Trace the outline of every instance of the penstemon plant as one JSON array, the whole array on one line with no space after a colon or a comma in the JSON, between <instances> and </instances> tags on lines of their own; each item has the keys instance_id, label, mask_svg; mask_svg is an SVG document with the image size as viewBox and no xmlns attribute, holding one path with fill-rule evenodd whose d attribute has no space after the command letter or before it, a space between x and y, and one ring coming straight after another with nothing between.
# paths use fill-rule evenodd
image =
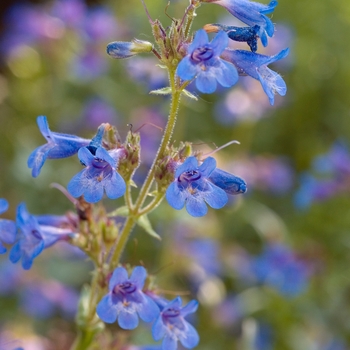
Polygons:
<instances>
[{"instance_id":1,"label":"penstemon plant","mask_svg":"<svg viewBox=\"0 0 350 350\"><path fill-rule=\"evenodd\" d=\"M172 19L170 27L166 29L157 19L153 20L142 0L143 5L153 33L154 43L137 39L127 42L116 41L107 45L107 54L114 58L123 59L144 53L153 54L159 61L159 69L168 70L169 86L151 91L152 94L171 96L168 118L159 147L143 184L139 190L134 189L134 175L140 165L140 134L130 129L125 140L121 140L116 128L108 123L101 124L96 133L91 139L50 131L46 116L38 116L37 124L47 143L34 150L29 156L28 165L34 178L38 176L46 160L70 157L77 154L83 168L62 190L75 206L77 212L60 216L54 215L31 215L23 202L19 205L15 222L4 219L0 221L0 254L7 252L6 245L12 245L8 258L14 263L20 261L25 270L30 269L35 258L45 249L62 240L81 249L94 264L91 283L82 289L76 320L78 332L72 350L97 349L99 336L107 331L105 324L117 322L121 329L132 330L138 327L140 320L152 324L152 336L155 341L161 341L160 349L175 350L180 342L184 348L192 349L199 344L199 334L186 317L197 311L198 303L195 299L184 304L180 296L168 301L159 291L154 279L143 266L132 266L123 260L123 251L136 224L156 239L160 238L151 225L148 215L158 207L164 198L173 209L180 210L185 207L188 214L196 218L206 215L209 207L216 209L222 208L229 202L229 196L246 193L247 185L243 179L217 167L215 157L193 150L190 141L182 141L175 147L172 136L180 109L180 100L183 95L196 100L196 96L188 90L190 83L194 83L199 92L206 94L214 93L219 86L230 88L235 85L241 75L248 75L258 80L272 105L275 93L282 95L286 94L286 85L281 76L270 69L268 65L288 55L288 48L271 57L257 53L260 39L262 46L268 46L268 38L274 35L274 25L267 15L273 12L278 2L272 0L268 6L247 0L191 0L181 19ZM245 23L247 27L230 26L217 23L205 24L203 28L193 33L191 29L198 8L204 3L220 5L237 18ZM109 212L100 204L105 196L110 199L125 198L122 205ZM229 48L230 41L246 42L251 51ZM7 210L8 205L6 199L0 199L0 213ZM121 337L119 348L128 345L127 340ZM208 37L208 33L216 33L211 41Z\"/></svg>"}]
</instances>

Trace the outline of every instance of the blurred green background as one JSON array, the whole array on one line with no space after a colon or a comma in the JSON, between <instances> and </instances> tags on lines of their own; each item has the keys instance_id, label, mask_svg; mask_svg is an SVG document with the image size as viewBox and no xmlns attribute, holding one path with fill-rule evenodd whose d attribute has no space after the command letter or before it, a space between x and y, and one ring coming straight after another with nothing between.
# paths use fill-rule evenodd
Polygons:
<instances>
[{"instance_id":1,"label":"blurred green background","mask_svg":"<svg viewBox=\"0 0 350 350\"><path fill-rule=\"evenodd\" d=\"M185 298L198 298L201 304L195 324L202 338L198 349L283 350L341 350L350 348L350 206L349 193L350 175L330 178L336 182L342 181L342 187L322 200L314 198L304 210L295 206L295 195L302 184L302 173L315 171L313 164L315 158L328 152L334 143L340 141L348 148L350 138L349 101L350 66L348 60L350 53L347 37L350 27L350 5L348 1L281 1L272 14L277 33L262 52L271 55L288 46L291 51L287 59L271 67L282 75L289 89L285 97L276 96L275 106L271 108L258 82L243 78L237 86L211 95L198 95L198 102L183 98L174 137L175 142L190 141L196 150L209 151L231 140L239 140L241 145L232 145L215 154L219 167L246 179L249 192L220 211L212 211L203 219L192 218L185 212L172 210L165 201L150 217L156 230L164 239L157 243L140 230L135 231L122 261L137 265L141 260L151 273L156 273L160 289L184 292ZM32 214L61 214L73 208L64 196L50 187L51 183L65 184L82 168L76 158L46 162L38 178L33 178L26 164L29 154L45 141L35 125L37 115L47 115L51 130L92 137L99 123L106 121L116 125L123 139L129 129L128 122L136 129L148 122L164 128L170 99L149 94L149 90L166 85L166 76L149 55L117 62L105 54L106 43L117 40L129 41L134 37L152 42L151 29L139 0L89 2L79 23L59 21L53 9L56 3L45 1L24 3L41 15L29 20L32 35L24 35L26 22L14 8L19 2L6 2L7 8L2 4L2 34L0 88L0 127L1 197L9 200L10 208L4 217L14 219L17 205L23 200ZM84 282L88 282L90 265L84 258L75 259L76 254L62 246L43 253L35 262L30 272L24 272L16 265L17 279L11 290L0 295L0 337L5 345L10 340L19 341L25 349L68 349L74 335L73 316L62 316L61 305L45 317L23 309L28 283L58 283L66 285L77 293ZM309 272L305 288L295 296L286 295L265 283L252 283L245 273L245 257L258 256L270 242L283 244L301 258ZM139 185L162 134L158 129L146 124L140 131L144 144L142 155L144 162L135 180ZM192 30L197 30L207 24L231 20L226 11L219 6L204 4L199 11ZM213 258L202 246L201 264L220 265L218 270L206 269L195 259L196 255L181 245L207 241L219 251ZM165 15L166 1L146 1L152 18L159 18L165 27L170 25L170 19ZM148 328L142 327L130 335L130 343L139 345L152 343ZM170 1L168 16L180 18L188 4L186 0ZM1 255L0 277L6 279L7 257ZM106 9L100 20L93 17L96 5ZM229 304L228 321L223 321L224 301ZM114 201L105 201L108 208L114 208ZM193 276L202 276L196 283Z\"/></svg>"}]
</instances>

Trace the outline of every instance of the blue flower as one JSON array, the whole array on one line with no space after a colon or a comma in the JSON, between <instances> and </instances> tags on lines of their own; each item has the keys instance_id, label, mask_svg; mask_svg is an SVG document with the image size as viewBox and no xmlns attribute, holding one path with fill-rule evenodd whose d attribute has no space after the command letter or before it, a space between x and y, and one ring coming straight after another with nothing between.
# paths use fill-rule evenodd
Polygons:
<instances>
[{"instance_id":1,"label":"blue flower","mask_svg":"<svg viewBox=\"0 0 350 350\"><path fill-rule=\"evenodd\" d=\"M310 274L310 268L306 263L297 258L297 256L286 246L277 243L267 245L264 250L259 256L252 260L252 270L258 282L272 286L282 294L291 297L296 296L304 291L307 287Z\"/></svg>"},{"instance_id":2,"label":"blue flower","mask_svg":"<svg viewBox=\"0 0 350 350\"><path fill-rule=\"evenodd\" d=\"M198 302L194 300L190 301L185 307L181 307L182 301L179 296L172 301L165 305L156 321L155 322L152 328L152 335L154 340L158 341L163 338L162 346L162 350L177 350L177 342L180 341L183 346L188 349L191 349L198 345L199 341L199 337L195 328L184 319L187 315L196 311L198 307Z\"/></svg>"},{"instance_id":3,"label":"blue flower","mask_svg":"<svg viewBox=\"0 0 350 350\"><path fill-rule=\"evenodd\" d=\"M124 329L135 329L138 325L138 315L144 322L151 322L159 315L159 309L155 302L150 297L145 294L142 290L147 274L146 270L141 266L134 267L134 269L129 279L128 274L125 268L119 267L115 269L109 283L109 293L103 297L97 306L96 311L101 320L107 323L113 323L117 320L120 327Z\"/></svg>"},{"instance_id":4,"label":"blue flower","mask_svg":"<svg viewBox=\"0 0 350 350\"><path fill-rule=\"evenodd\" d=\"M272 56L268 56L254 53L249 51L241 50L233 50L227 49L222 54L222 58L234 64L238 70L240 75L248 75L260 81L265 93L268 97L271 105L274 105L274 95L276 92L282 96L286 95L287 88L285 83L281 76L267 67L270 64L287 56L289 52L289 49L283 50L276 55Z\"/></svg>"},{"instance_id":5,"label":"blue flower","mask_svg":"<svg viewBox=\"0 0 350 350\"><path fill-rule=\"evenodd\" d=\"M193 41L188 48L187 56L184 57L180 62L177 68L177 75L183 80L191 80L196 77L196 86L198 90L204 93L211 93L215 91L217 87L217 81L224 87L231 87L238 81L238 75L237 71L233 65L220 59L220 55L228 45L228 37L225 32L220 31L213 40L209 44L208 36L204 29L202 29L197 32Z\"/></svg>"},{"instance_id":6,"label":"blue flower","mask_svg":"<svg viewBox=\"0 0 350 350\"><path fill-rule=\"evenodd\" d=\"M244 193L247 191L247 185L245 181L239 177L236 176L220 169L216 168L211 174L209 178L209 179L213 184L222 189L228 194L233 195Z\"/></svg>"},{"instance_id":7,"label":"blue flower","mask_svg":"<svg viewBox=\"0 0 350 350\"><path fill-rule=\"evenodd\" d=\"M47 140L47 144L41 146L34 150L30 155L28 159L28 167L32 169L32 176L37 177L40 172L42 167L47 159L53 159L66 158L71 156L78 152L81 147L87 146L90 142L90 140L84 139L73 135L51 132L48 126L47 119L45 116L39 116L37 119L37 123L42 134L45 138Z\"/></svg>"},{"instance_id":8,"label":"blue flower","mask_svg":"<svg viewBox=\"0 0 350 350\"><path fill-rule=\"evenodd\" d=\"M245 23L252 27L256 25L260 26L258 34L261 39L263 46L267 46L268 41L267 39L267 35L272 37L274 32L274 26L271 20L265 15L273 12L278 3L277 1L273 0L267 5L262 4L248 0L204 0L204 2L208 2L217 4L225 8L233 15L244 23Z\"/></svg>"},{"instance_id":9,"label":"blue flower","mask_svg":"<svg viewBox=\"0 0 350 350\"><path fill-rule=\"evenodd\" d=\"M6 253L7 249L3 246L2 242L6 243L7 244L13 244L15 240L16 231L16 227L14 222L10 220L5 219L1 219L0 222L0 254ZM8 202L4 199L0 199L0 214L4 213L8 208Z\"/></svg>"},{"instance_id":10,"label":"blue flower","mask_svg":"<svg viewBox=\"0 0 350 350\"><path fill-rule=\"evenodd\" d=\"M226 33L231 40L241 42L246 42L249 46L252 52L256 52L257 48L257 43L258 33L260 28L257 24L253 27L245 27L229 26L216 23L214 24L208 24L203 27L207 33L216 32L222 29Z\"/></svg>"},{"instance_id":11,"label":"blue flower","mask_svg":"<svg viewBox=\"0 0 350 350\"><path fill-rule=\"evenodd\" d=\"M24 202L17 207L16 225L18 230L17 236L17 240L10 252L10 257L11 262L15 263L22 259L22 267L27 270L31 268L34 258L38 256L45 248L49 247L60 240L66 240L70 238L73 233L70 229L66 229L48 225L40 225L37 219L27 211Z\"/></svg>"},{"instance_id":12,"label":"blue flower","mask_svg":"<svg viewBox=\"0 0 350 350\"><path fill-rule=\"evenodd\" d=\"M84 195L85 200L90 203L95 203L101 200L105 191L108 198L113 199L119 198L125 193L126 187L125 181L123 179L116 170L118 157L116 152L110 155L108 151L101 147L96 148L95 154L92 154L88 147L79 148L78 156L82 164L87 167L74 176L68 184L67 188L71 195L76 198Z\"/></svg>"},{"instance_id":13,"label":"blue flower","mask_svg":"<svg viewBox=\"0 0 350 350\"><path fill-rule=\"evenodd\" d=\"M211 207L215 209L220 209L227 203L228 199L227 195L224 190L212 183L209 179L210 176L215 169L216 165L215 159L211 157L206 158L202 164L198 167L198 162L196 157L192 156L186 159L184 163L177 168L175 174L175 181L171 183L166 192L166 198L169 204L175 209L180 210L186 205L186 209L191 216L200 217L206 215L207 209L206 203Z\"/></svg>"}]
</instances>

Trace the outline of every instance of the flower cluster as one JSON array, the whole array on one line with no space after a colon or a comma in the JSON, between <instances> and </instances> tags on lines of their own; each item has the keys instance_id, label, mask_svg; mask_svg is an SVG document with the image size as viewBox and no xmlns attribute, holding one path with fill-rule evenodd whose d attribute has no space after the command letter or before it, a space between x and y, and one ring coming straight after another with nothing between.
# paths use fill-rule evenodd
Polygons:
<instances>
[{"instance_id":1,"label":"flower cluster","mask_svg":"<svg viewBox=\"0 0 350 350\"><path fill-rule=\"evenodd\" d=\"M193 82L201 93L214 93L219 85L228 88L236 84L240 75L248 75L260 82L272 106L275 93L286 94L286 84L280 75L270 69L268 65L288 55L288 48L275 55L269 56L256 53L259 39L264 47L276 29L267 15L274 11L277 1L264 5L246 0L192 0L181 20L173 20L170 27L165 29L158 20L152 20L145 6L151 26L155 43L137 39L111 42L107 47L107 55L117 59L124 59L143 53L154 54L162 68L167 69L170 85L151 92L162 95L171 95L171 108L160 145L154 156L145 180L136 197L132 188L137 186L134 174L140 165L140 132L133 132L132 124L123 142L117 130L105 121L99 125L96 134L90 139L51 131L45 116L37 117L38 128L47 142L37 148L29 155L28 164L33 177L38 177L46 160L63 159L77 154L82 169L68 181L67 188L55 184L75 206L76 214L56 215L33 215L28 212L24 203L19 204L15 221L0 219L0 254L7 252L5 245L13 245L8 256L12 264L21 261L24 270L30 269L35 258L45 249L62 240L80 248L95 264L91 286L83 288L76 317L80 333L74 345L76 349L97 347L93 336L104 329L103 323L117 323L122 329L133 330L139 326L139 319L147 323L153 322L152 335L155 341L162 341L161 350L176 350L179 343L188 350L198 346L199 336L196 330L185 318L197 310L199 304L195 299L183 306L179 295L171 301L159 296L144 267L137 265L129 276L129 269L120 266L121 256L134 226L138 225L153 237L161 238L153 229L148 216L165 198L171 207L177 210L185 208L192 217L202 217L207 214L208 208L221 209L229 202L229 196L246 193L247 185L243 179L217 167L216 161L213 157L192 151L192 142L184 141L177 146L171 140L182 94L195 99L194 95L185 89ZM90 12L80 0L59 0L54 4L51 16L60 19L64 28L72 28L85 35L84 50L95 49L94 42L100 40L111 27L103 11ZM204 3L213 3L221 6L249 26L243 28L209 23L195 33L190 32L197 8ZM213 275L218 267L201 264L209 255L215 257L218 252L213 241L201 239L183 250ZM277 258L270 261L270 251L254 265L262 280L270 279L263 267L278 262L281 255L277 250ZM102 205L92 205L103 200L104 196L112 200L124 197L124 203L110 212ZM246 42L251 51L229 49L229 40ZM285 270L300 271L291 257L285 264ZM47 298L47 305L42 311L53 310L58 300ZM93 66L100 60L93 54L82 55ZM40 288L27 292L28 301L40 294ZM7 210L7 202L0 199L0 214ZM39 38L47 32L36 26ZM211 41L208 34L212 32L217 33ZM121 347L129 346L122 341Z\"/></svg>"},{"instance_id":2,"label":"flower cluster","mask_svg":"<svg viewBox=\"0 0 350 350\"><path fill-rule=\"evenodd\" d=\"M129 279L126 268L120 267L115 269L109 281L108 294L104 296L97 306L96 310L99 317L106 323L113 323L117 321L120 327L128 330L135 329L138 325L138 317L147 322L155 321L152 330L152 334L155 341L163 340L161 350L176 350L178 340L186 348L191 349L197 345L199 341L199 337L197 332L193 326L184 319L187 315L196 311L198 306L197 301L193 300L189 302L186 306L182 307L182 301L179 296L170 302L151 293L147 294L143 290L144 285L147 274L145 268L141 266L136 266Z\"/></svg>"},{"instance_id":3,"label":"flower cluster","mask_svg":"<svg viewBox=\"0 0 350 350\"><path fill-rule=\"evenodd\" d=\"M274 105L274 96L276 92L283 96L286 92L286 84L280 75L266 66L288 55L288 48L275 55L269 56L256 53L257 47L257 38L261 39L263 46L267 46L268 42L267 36L272 37L275 30L274 23L265 15L272 13L277 5L277 1L272 1L267 5L260 4L249 0L202 0L192 2L189 8L193 10L202 3L212 3L217 4L225 8L234 16L250 27L243 27L228 26L217 23L205 25L203 29L197 31L192 42L185 34L173 43L178 49L174 57L180 61L175 72L182 81L187 82L194 80L199 91L205 93L213 93L217 88L217 83L224 87L232 87L238 81L238 75L248 75L260 81L264 91L268 97L271 105ZM107 53L114 58L127 58L143 52L153 52L164 63L163 51L167 51L166 60L170 60L169 51L165 40L166 32L157 22L152 22L154 33L159 32L159 38L155 36L161 53L158 53L150 42L135 40L131 42L111 42L107 48ZM228 49L229 38L233 40L247 43L251 51ZM206 32L219 32L210 43ZM177 32L182 33L182 28L176 27Z\"/></svg>"}]
</instances>

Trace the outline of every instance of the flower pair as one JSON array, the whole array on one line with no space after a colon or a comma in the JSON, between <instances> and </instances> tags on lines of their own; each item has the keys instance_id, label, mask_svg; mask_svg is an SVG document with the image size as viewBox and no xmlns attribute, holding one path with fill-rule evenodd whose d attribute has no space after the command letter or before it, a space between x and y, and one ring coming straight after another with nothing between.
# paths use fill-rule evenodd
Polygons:
<instances>
[{"instance_id":1,"label":"flower pair","mask_svg":"<svg viewBox=\"0 0 350 350\"><path fill-rule=\"evenodd\" d=\"M147 322L156 321L153 325L152 332L154 340L158 341L163 339L162 346L162 350L176 350L178 340L186 348L190 349L196 346L200 340L196 329L184 319L185 316L196 311L198 304L194 299L183 308L180 296L170 302L161 298L153 298L142 291L147 275L146 269L141 266L136 266L133 271L129 279L126 269L119 267L115 269L109 282L109 293L103 297L97 306L96 312L101 319L107 323L113 323L117 321L120 327L124 329L135 329L138 325L138 317Z\"/></svg>"},{"instance_id":2,"label":"flower pair","mask_svg":"<svg viewBox=\"0 0 350 350\"><path fill-rule=\"evenodd\" d=\"M47 120L45 116L40 116L36 119L41 132L48 142L34 150L29 157L28 161L28 165L32 170L33 177L37 177L46 159L57 159L69 157L77 153L81 163L86 167L71 179L68 185L68 190L73 197L78 197L84 195L85 200L90 203L95 203L102 199L104 191L109 199L115 199L120 197L124 194L126 187L125 182L117 171L117 167L119 158L119 152L115 150L108 151L102 147L102 139L106 125L102 124L96 135L92 140L80 138L74 135L63 134L51 131L48 126Z\"/></svg>"}]
</instances>

